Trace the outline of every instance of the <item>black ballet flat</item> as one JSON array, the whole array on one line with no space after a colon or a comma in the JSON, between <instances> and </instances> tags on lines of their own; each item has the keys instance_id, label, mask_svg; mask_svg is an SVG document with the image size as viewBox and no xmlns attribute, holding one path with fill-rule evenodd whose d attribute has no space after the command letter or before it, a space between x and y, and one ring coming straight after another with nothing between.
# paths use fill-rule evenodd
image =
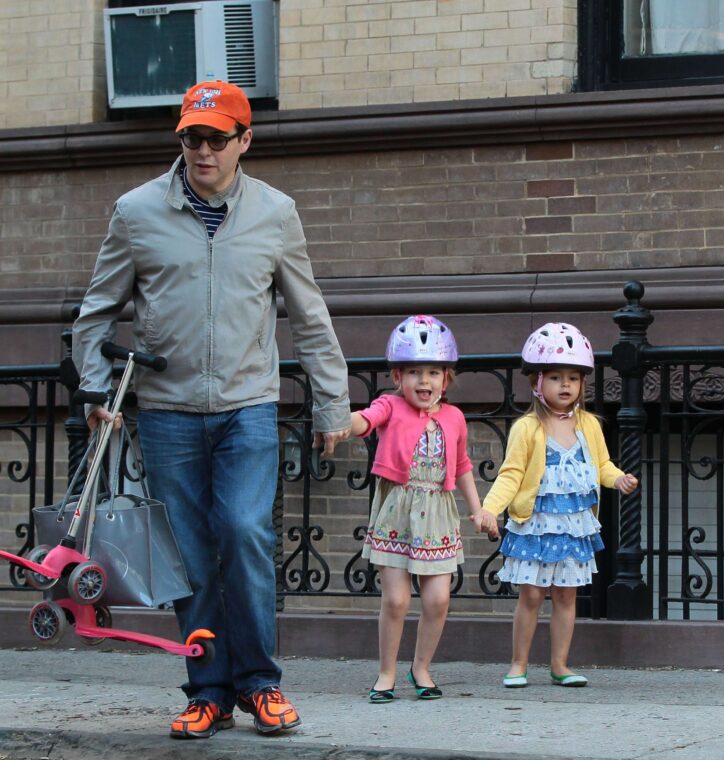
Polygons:
<instances>
[{"instance_id":1,"label":"black ballet flat","mask_svg":"<svg viewBox=\"0 0 724 760\"><path fill-rule=\"evenodd\" d=\"M407 680L412 684L415 689L418 699L427 700L432 700L441 698L443 695L442 690L433 684L431 687L421 686L417 683L413 673L412 668L411 668L407 675Z\"/></svg>"},{"instance_id":2,"label":"black ballet flat","mask_svg":"<svg viewBox=\"0 0 724 760\"><path fill-rule=\"evenodd\" d=\"M383 704L391 702L394 700L394 686L390 689L379 690L372 688L369 692L369 702L373 704Z\"/></svg>"}]
</instances>

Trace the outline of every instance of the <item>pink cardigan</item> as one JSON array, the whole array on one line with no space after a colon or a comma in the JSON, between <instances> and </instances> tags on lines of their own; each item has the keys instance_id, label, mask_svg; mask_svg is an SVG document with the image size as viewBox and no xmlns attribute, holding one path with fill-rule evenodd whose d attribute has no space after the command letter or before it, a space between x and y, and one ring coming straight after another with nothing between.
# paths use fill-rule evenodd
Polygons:
<instances>
[{"instance_id":1,"label":"pink cardigan","mask_svg":"<svg viewBox=\"0 0 724 760\"><path fill-rule=\"evenodd\" d=\"M467 453L467 427L462 412L454 406L442 403L438 412L429 415L416 409L400 396L392 395L383 395L372 402L371 406L359 412L370 425L362 437L370 435L373 430L378 429L378 444L372 472L393 482L403 484L409 480L409 471L415 447L430 417L436 421L442 429L445 441L446 474L443 486L444 490L454 490L457 478L472 470L473 466Z\"/></svg>"}]
</instances>

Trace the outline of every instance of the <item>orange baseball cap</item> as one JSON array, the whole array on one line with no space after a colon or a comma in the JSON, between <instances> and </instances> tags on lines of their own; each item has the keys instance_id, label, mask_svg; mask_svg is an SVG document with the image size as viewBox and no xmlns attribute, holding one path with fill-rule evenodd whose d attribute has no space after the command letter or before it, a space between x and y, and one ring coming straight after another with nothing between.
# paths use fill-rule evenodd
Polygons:
<instances>
[{"instance_id":1,"label":"orange baseball cap","mask_svg":"<svg viewBox=\"0 0 724 760\"><path fill-rule=\"evenodd\" d=\"M224 132L232 130L237 122L247 127L251 126L251 109L249 101L243 90L236 85L219 80L198 83L191 87L185 94L181 109L181 117L176 129L176 133L189 126L200 125L210 126Z\"/></svg>"}]
</instances>

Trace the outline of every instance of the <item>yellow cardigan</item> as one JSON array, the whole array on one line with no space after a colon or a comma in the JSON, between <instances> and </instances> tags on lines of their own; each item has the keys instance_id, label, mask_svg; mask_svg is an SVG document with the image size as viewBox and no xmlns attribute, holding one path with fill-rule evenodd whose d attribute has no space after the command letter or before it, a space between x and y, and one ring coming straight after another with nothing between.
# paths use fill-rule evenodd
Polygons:
<instances>
[{"instance_id":1,"label":"yellow cardigan","mask_svg":"<svg viewBox=\"0 0 724 760\"><path fill-rule=\"evenodd\" d=\"M507 508L512 519L520 523L525 522L532 514L545 466L546 433L535 413L528 413L514 423L510 431L505 458L493 485L483 502L483 508L497 516ZM578 410L576 428L583 432L592 458L598 469L599 484L608 487L614 487L616 479L625 474L611 462L599 421L593 414Z\"/></svg>"}]
</instances>

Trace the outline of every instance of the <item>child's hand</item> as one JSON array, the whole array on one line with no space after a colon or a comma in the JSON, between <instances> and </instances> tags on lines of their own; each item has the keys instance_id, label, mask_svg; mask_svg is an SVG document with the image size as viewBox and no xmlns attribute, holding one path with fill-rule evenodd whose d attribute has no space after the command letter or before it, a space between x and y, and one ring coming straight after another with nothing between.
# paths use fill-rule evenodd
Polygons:
<instances>
[{"instance_id":1,"label":"child's hand","mask_svg":"<svg viewBox=\"0 0 724 760\"><path fill-rule=\"evenodd\" d=\"M496 518L490 513L480 508L475 514L469 516L474 525L476 533L486 532L491 538L499 538L499 532Z\"/></svg>"},{"instance_id":2,"label":"child's hand","mask_svg":"<svg viewBox=\"0 0 724 760\"><path fill-rule=\"evenodd\" d=\"M627 495L632 493L639 485L639 481L634 475L629 473L616 479L614 487L622 493Z\"/></svg>"}]
</instances>

